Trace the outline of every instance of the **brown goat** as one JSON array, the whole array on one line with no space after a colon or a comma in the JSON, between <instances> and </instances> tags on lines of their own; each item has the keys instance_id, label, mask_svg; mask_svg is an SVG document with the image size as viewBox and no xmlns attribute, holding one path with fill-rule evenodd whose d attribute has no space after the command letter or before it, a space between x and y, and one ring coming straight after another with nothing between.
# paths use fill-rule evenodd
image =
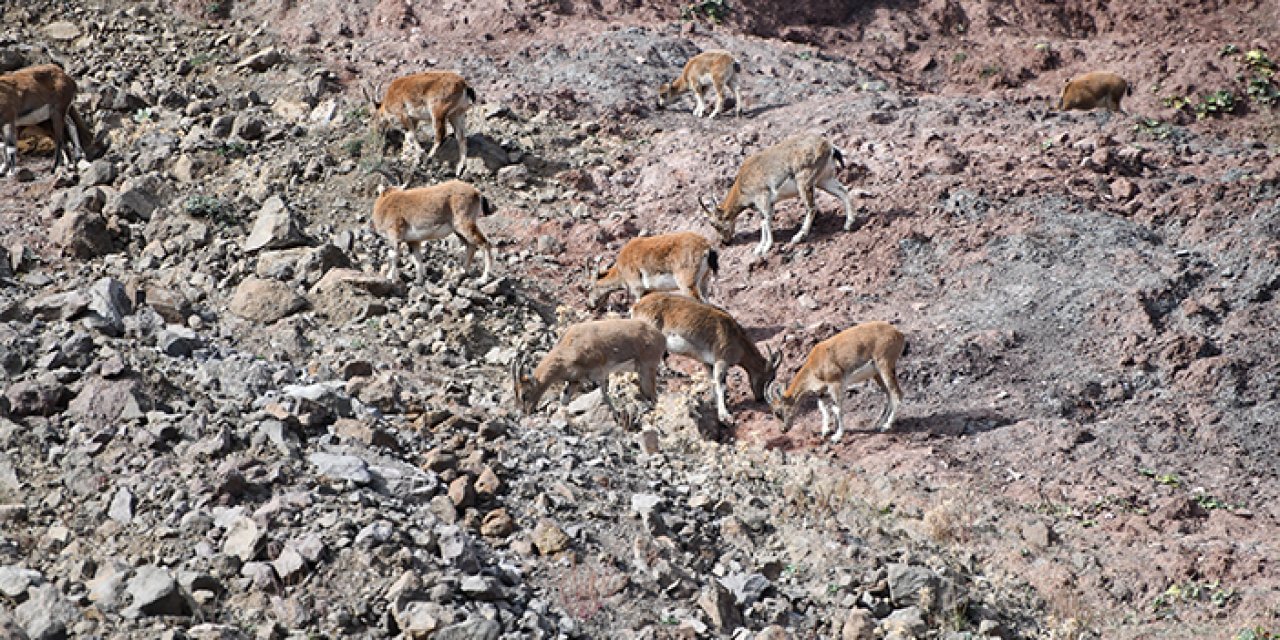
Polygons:
<instances>
[{"instance_id":1,"label":"brown goat","mask_svg":"<svg viewBox=\"0 0 1280 640\"><path fill-rule=\"evenodd\" d=\"M1062 91L1058 105L1059 110L1090 110L1101 107L1121 113L1121 99L1131 93L1131 87L1121 76L1108 72L1091 72L1068 81Z\"/></svg>"},{"instance_id":2,"label":"brown goat","mask_svg":"<svg viewBox=\"0 0 1280 640\"><path fill-rule=\"evenodd\" d=\"M25 68L0 77L0 131L3 135L4 149L4 166L11 177L17 171L17 130L19 126L36 124L49 121L55 145L53 169L57 169L64 155L69 165L85 154L80 137L81 132L88 132L88 128L73 105L76 89L76 82L56 64L45 64ZM66 139L69 134L71 145L66 145Z\"/></svg>"},{"instance_id":3,"label":"brown goat","mask_svg":"<svg viewBox=\"0 0 1280 640\"><path fill-rule=\"evenodd\" d=\"M373 121L376 131L385 139L388 128L397 122L407 136L416 138L416 131L420 122L430 120L435 134L433 144L427 155L434 159L446 136L446 125L452 126L460 153L455 176L462 177L467 156L466 113L476 101L476 93L459 74L449 71L428 71L394 79L388 86L380 103L375 102L376 111Z\"/></svg>"},{"instance_id":4,"label":"brown goat","mask_svg":"<svg viewBox=\"0 0 1280 640\"><path fill-rule=\"evenodd\" d=\"M416 263L418 282L424 282L426 272L422 256L423 241L440 240L454 233L466 247L463 268L468 269L477 248L484 254L484 269L480 282L489 280L492 264L492 250L489 242L477 224L478 218L492 212L490 204L474 186L458 180L451 180L438 185L410 189L394 188L386 189L375 201L371 218L371 228L385 237L394 246L389 276L395 282L399 276L400 246L402 242L408 245Z\"/></svg>"}]
</instances>

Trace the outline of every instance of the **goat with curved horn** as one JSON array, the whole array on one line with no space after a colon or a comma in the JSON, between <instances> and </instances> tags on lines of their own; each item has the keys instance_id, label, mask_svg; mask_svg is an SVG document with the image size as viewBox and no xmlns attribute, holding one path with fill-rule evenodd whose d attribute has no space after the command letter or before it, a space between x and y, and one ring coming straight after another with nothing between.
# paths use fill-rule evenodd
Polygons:
<instances>
[{"instance_id":1,"label":"goat with curved horn","mask_svg":"<svg viewBox=\"0 0 1280 640\"><path fill-rule=\"evenodd\" d=\"M690 231L631 239L620 251L611 268L602 273L597 272L595 281L588 292L588 305L598 309L613 291L626 290L636 299L651 291L677 291L698 300L706 299L706 288L710 275L718 271L718 253L702 235Z\"/></svg>"},{"instance_id":2,"label":"goat with curved horn","mask_svg":"<svg viewBox=\"0 0 1280 640\"><path fill-rule=\"evenodd\" d=\"M758 401L764 400L767 386L774 380L781 355L770 350L767 356L763 355L738 322L724 309L686 297L669 293L652 293L643 297L632 309L632 317L649 323L661 331L666 337L668 351L694 358L704 364L713 383L720 422L732 423L733 418L726 405L726 377L730 367L739 366L747 373L754 398Z\"/></svg>"}]
</instances>

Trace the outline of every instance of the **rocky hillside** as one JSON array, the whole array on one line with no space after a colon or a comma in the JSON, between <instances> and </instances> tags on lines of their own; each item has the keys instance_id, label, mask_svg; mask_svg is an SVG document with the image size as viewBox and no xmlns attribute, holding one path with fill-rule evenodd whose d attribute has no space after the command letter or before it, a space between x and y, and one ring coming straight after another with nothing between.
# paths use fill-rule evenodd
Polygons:
<instances>
[{"instance_id":1,"label":"rocky hillside","mask_svg":"<svg viewBox=\"0 0 1280 640\"><path fill-rule=\"evenodd\" d=\"M1280 632L1278 547L1280 322L1280 131L1273 110L1276 3L920 2L698 2L667 7L629 1L267 2L35 2L0 4L0 72L54 59L72 73L105 152L74 170L50 173L49 141L28 130L17 178L0 180L0 624L4 637L203 638L381 637L442 638L1269 638ZM723 253L711 297L735 314L758 342L784 354L780 377L788 380L815 343L860 320L889 319L909 336L899 373L907 398L891 433L868 429L883 399L871 386L849 394L843 443L823 443L811 403L786 434L736 371L728 383L736 424L719 425L702 366L670 356L656 404L641 401L625 375L613 381L635 423L616 424L596 391L523 418L511 402L509 363L547 349L566 324L589 317L581 287L585 267L637 235L689 229L712 236L696 199L722 195L745 156L803 129L828 135L851 161L839 178L857 194L858 226L846 233L835 200L824 195L811 237L749 267L759 217L749 214ZM477 90L466 175L498 209L480 223L499 253L498 279L484 284L462 270L455 241L429 246L425 285L407 260L397 283L382 277L391 249L367 229L381 165L408 169L406 155L380 154L365 96L399 74L430 67L458 69ZM744 64L744 118L694 119L686 102L657 111L653 94L694 52L730 48ZM1135 86L1124 115L1046 110L1067 78L1100 67L1123 73ZM452 178L453 144L412 172L415 186ZM803 215L795 201L780 206L774 230L784 244Z\"/></svg>"}]
</instances>

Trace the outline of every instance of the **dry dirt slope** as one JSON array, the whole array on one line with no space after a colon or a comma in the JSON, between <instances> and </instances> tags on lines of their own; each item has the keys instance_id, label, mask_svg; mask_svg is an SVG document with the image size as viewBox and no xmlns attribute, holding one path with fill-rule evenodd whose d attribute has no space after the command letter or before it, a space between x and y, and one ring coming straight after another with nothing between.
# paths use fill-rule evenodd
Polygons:
<instances>
[{"instance_id":1,"label":"dry dirt slope","mask_svg":"<svg viewBox=\"0 0 1280 640\"><path fill-rule=\"evenodd\" d=\"M276 358L273 385L350 359L377 362L402 386L401 405L387 404L392 428L418 399L510 426L530 451L548 451L569 470L566 487L606 482L573 458L644 465L629 451L581 454L543 435L586 426L504 419L502 367L469 364L515 337L546 343L551 306L516 314L432 289L385 301L398 315L345 328L307 313L265 329L224 313L232 289L265 262L234 250L266 194L284 192L317 238L358 227L374 183L345 167L360 130L356 83L429 64L456 67L474 79L487 103L480 130L529 169L528 185L481 174L476 179L504 207L489 225L507 255L522 255L503 294L517 303L539 290L574 309L582 303L572 287L583 261L641 231L698 228L694 195L722 192L741 157L795 129L822 130L858 159L845 180L863 190L864 225L844 234L828 200L811 241L750 273L744 268L755 220L727 250L717 294L794 371L812 342L862 318L891 318L910 332L913 352L902 375L911 399L894 434L854 433L842 447L821 447L812 416L786 437L736 381L737 453L674 455L665 468L620 466L623 487L656 483L689 571L756 569L774 582L765 599L745 608L752 629L777 620L801 637L835 633L845 596L875 604L878 565L939 563L878 546L856 508L889 514L887 527L942 558L968 559L960 575L973 579L978 566L1037 588L1034 623L1013 607L985 613L978 594L959 621L930 617L927 626L975 631L986 615L1019 636L1093 628L1106 637L1231 637L1246 627L1275 628L1276 358L1277 166L1273 117L1261 110L1204 122L1160 104L1164 95L1191 95L1232 82L1240 60L1218 55L1223 45L1265 46L1266 33L1241 31L1274 5L1147 10L1142 33L1103 7L954 3L874 4L846 16L791 5L818 25L770 23L766 10L731 14L728 31L661 22L676 13L616 6L464 4L441 14L395 3L289 7L228 4L231 18L267 14L289 53L287 64L260 75L235 68L235 62L271 43L234 22L199 15L164 39L165 21L154 19L165 56L146 58L147 42L123 42L124 26L86 31L138 53L78 69L99 97L120 86L144 102L118 104L116 161L123 175L158 173L168 186L156 190L179 211L198 193L228 205L207 226L216 239L184 247L177 232L160 264L213 323L204 335L215 347ZM400 436L403 445L493 456L512 489L509 508L528 532L547 508L573 533L585 558L618 568L633 534L613 527L612 499L564 507L563 491L502 445L459 444L446 427L438 435ZM653 114L647 91L692 52L713 45L741 51L754 72L746 121L697 122L684 110ZM1162 122L1101 115L1045 113L1041 98L1070 74L1104 64L1137 78L1160 68L1160 92L1141 82L1131 110ZM587 635L681 619L697 608L690 593L650 593L638 577L628 594L639 605L589 617L555 589L555 563L528 562L529 590L584 618ZM173 180L174 164L147 151L162 133L182 139L233 108L264 116L270 134L223 147L178 146L206 167L196 181ZM253 449L257 421L230 420L239 463L257 490L233 493L232 504L258 505L310 473ZM738 519L759 539L746 546L705 540L706 514L681 512L689 480L727 497L749 486L732 518L711 521L731 539ZM351 121L290 134L288 111L266 107L305 99L315 77ZM281 601L315 614L267 614L285 627L330 629L348 600L321 588L308 600L286 589ZM115 258L68 262L50 254L35 271L84 284L105 273L127 281L140 267ZM6 187L12 212L32 224L50 193L45 182ZM844 556L815 553L801 530L828 527L844 542ZM841 483L796 482L811 473L759 450L788 450ZM258 560L276 560L282 545L308 532L276 524ZM324 584L363 556L336 548L313 582ZM375 628L383 604L371 596L348 617ZM136 221L129 256L166 232ZM704 455L727 470L712 477L678 471ZM854 418L869 419L878 399L859 391L850 402ZM25 298L66 287L29 278L13 295ZM32 540L57 519L57 504L32 514ZM251 621L266 597L232 585ZM772 575L767 549L777 540L789 575ZM715 563L693 558L732 548L753 551ZM430 335L431 323L468 338L459 345ZM191 117L169 91L209 107ZM374 562L366 574L375 582L400 575ZM680 411L658 411L656 425L670 432ZM677 403L690 384L676 377L665 401ZM799 218L791 206L782 211L783 240ZM1194 15L1195 39L1169 26ZM328 443L303 430L308 451ZM393 542L410 549L420 542L411 532ZM324 506L360 524L369 516ZM83 24L114 22L82 10ZM780 599L804 615L779 616ZM738 34L781 34L790 43ZM309 274L274 275L309 285ZM370 491L363 498L399 514ZM15 229L36 250L49 246ZM364 241L352 256L368 265ZM180 380L184 364L164 362Z\"/></svg>"}]
</instances>

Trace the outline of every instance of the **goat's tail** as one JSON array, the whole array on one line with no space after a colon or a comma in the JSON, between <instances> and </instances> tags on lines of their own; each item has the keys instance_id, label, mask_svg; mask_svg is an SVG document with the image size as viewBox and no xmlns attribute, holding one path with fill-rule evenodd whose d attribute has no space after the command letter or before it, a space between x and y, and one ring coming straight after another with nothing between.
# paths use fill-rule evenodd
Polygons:
<instances>
[{"instance_id":1,"label":"goat's tail","mask_svg":"<svg viewBox=\"0 0 1280 640\"><path fill-rule=\"evenodd\" d=\"M708 267L712 273L718 274L719 266L719 252L714 248L709 250L707 260Z\"/></svg>"},{"instance_id":2,"label":"goat's tail","mask_svg":"<svg viewBox=\"0 0 1280 640\"><path fill-rule=\"evenodd\" d=\"M836 163L838 167L843 168L845 167L844 153L838 148L833 145L832 148L832 156Z\"/></svg>"},{"instance_id":3,"label":"goat's tail","mask_svg":"<svg viewBox=\"0 0 1280 640\"><path fill-rule=\"evenodd\" d=\"M477 102L477 94L473 87L467 86L465 90L465 93L468 99L473 103Z\"/></svg>"},{"instance_id":4,"label":"goat's tail","mask_svg":"<svg viewBox=\"0 0 1280 640\"><path fill-rule=\"evenodd\" d=\"M491 215L494 211L493 207L488 199L482 195L480 199L481 209L483 215Z\"/></svg>"}]
</instances>

